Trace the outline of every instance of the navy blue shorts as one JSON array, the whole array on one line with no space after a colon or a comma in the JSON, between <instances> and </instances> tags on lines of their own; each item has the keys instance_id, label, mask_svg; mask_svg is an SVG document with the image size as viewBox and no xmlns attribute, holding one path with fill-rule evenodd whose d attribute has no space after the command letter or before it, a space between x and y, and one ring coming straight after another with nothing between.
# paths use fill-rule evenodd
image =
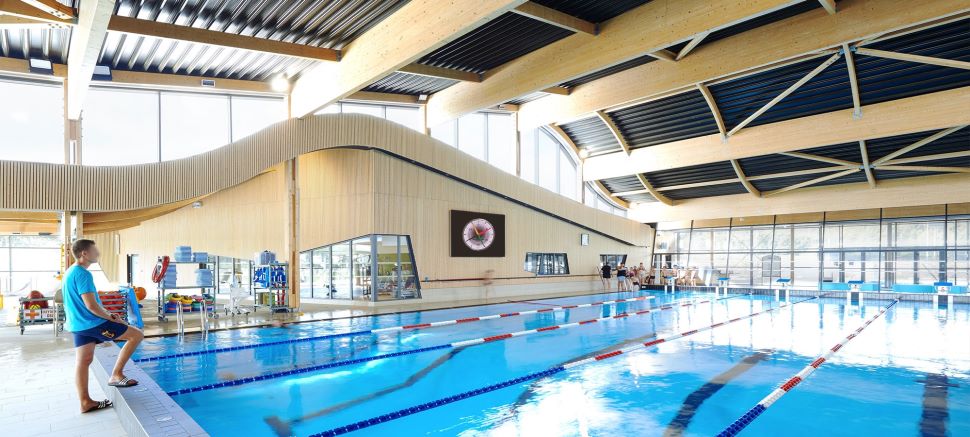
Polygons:
<instances>
[{"instance_id":1,"label":"navy blue shorts","mask_svg":"<svg viewBox=\"0 0 970 437\"><path fill-rule=\"evenodd\" d=\"M74 336L74 342L76 348L91 343L99 344L108 341L114 341L126 332L128 325L112 321L107 321L95 327L87 329L81 331L73 332Z\"/></svg>"}]
</instances>

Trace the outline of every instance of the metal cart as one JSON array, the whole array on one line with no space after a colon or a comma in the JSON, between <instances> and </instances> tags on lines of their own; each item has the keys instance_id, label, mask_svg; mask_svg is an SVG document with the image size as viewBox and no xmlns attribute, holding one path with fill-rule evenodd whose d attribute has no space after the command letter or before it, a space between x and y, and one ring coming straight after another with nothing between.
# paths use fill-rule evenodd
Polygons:
<instances>
[{"instance_id":1,"label":"metal cart","mask_svg":"<svg viewBox=\"0 0 970 437\"><path fill-rule=\"evenodd\" d=\"M63 306L55 303L53 297L35 298L19 298L18 320L21 336L25 331L25 327L29 325L45 325L49 324L54 325L54 333L57 335L63 332L65 316ZM41 302L48 302L48 308L29 308L35 306L39 307Z\"/></svg>"},{"instance_id":2,"label":"metal cart","mask_svg":"<svg viewBox=\"0 0 970 437\"><path fill-rule=\"evenodd\" d=\"M209 317L218 318L218 314L214 311L215 307L215 284L208 286L189 285L166 288L159 283L157 289L157 317L159 321L168 322L168 317L165 308L166 301L165 297L168 292L179 290L188 290L192 289L199 290L204 294L210 294L213 299L212 311L209 311L209 306L203 302L203 311L207 312ZM178 265L194 265L198 268L204 265L208 269L213 271L213 277L215 277L214 273L215 262L210 261L200 262L177 262L171 261L169 264L169 269L176 269Z\"/></svg>"},{"instance_id":3,"label":"metal cart","mask_svg":"<svg viewBox=\"0 0 970 437\"><path fill-rule=\"evenodd\" d=\"M286 282L289 278L290 273L288 263L272 263L265 265L253 265L250 271L250 281L254 294L255 302L254 309L261 307L268 307L271 313L280 312L289 312L293 310L289 304L289 288ZM273 278L269 278L262 284L258 283L257 278L259 269L281 269L282 269L286 281L274 281Z\"/></svg>"}]
</instances>

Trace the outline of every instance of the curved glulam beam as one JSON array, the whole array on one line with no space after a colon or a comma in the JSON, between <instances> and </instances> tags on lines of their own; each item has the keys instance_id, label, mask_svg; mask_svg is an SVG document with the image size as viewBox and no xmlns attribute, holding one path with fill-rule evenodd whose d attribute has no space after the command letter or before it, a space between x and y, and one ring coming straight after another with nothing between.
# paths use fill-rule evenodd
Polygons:
<instances>
[{"instance_id":1,"label":"curved glulam beam","mask_svg":"<svg viewBox=\"0 0 970 437\"><path fill-rule=\"evenodd\" d=\"M761 197L761 192L752 184L750 182L744 173L738 161L739 160L731 160L730 162L739 180L748 192L757 197Z\"/></svg>"},{"instance_id":2,"label":"curved glulam beam","mask_svg":"<svg viewBox=\"0 0 970 437\"><path fill-rule=\"evenodd\" d=\"M638 174L637 177L640 182L648 193L655 198L660 202L666 205L674 206L674 202L669 198L657 191L652 185L642 174Z\"/></svg>"}]
</instances>

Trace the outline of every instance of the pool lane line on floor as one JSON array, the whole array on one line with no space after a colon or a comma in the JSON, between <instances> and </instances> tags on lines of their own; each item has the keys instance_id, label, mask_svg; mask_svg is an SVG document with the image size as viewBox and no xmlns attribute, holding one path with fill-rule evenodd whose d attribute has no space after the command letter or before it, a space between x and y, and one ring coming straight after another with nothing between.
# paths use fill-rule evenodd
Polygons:
<instances>
[{"instance_id":1,"label":"pool lane line on floor","mask_svg":"<svg viewBox=\"0 0 970 437\"><path fill-rule=\"evenodd\" d=\"M139 363L227 352L290 344L323 340L361 335L381 334L409 330L423 329L511 317L550 312L556 312L574 309L650 300L656 298L653 296L640 296L631 298L625 298L574 305L563 305L554 307L489 315L415 324L331 334L244 345L177 353L152 357L136 358L134 362Z\"/></svg>"},{"instance_id":2,"label":"pool lane line on floor","mask_svg":"<svg viewBox=\"0 0 970 437\"><path fill-rule=\"evenodd\" d=\"M791 378L787 380L734 422L717 435L719 437L734 437L781 397L807 378L846 344L860 334L864 329L898 303L899 299L895 299L888 305L882 308L855 330L834 346L817 358Z\"/></svg>"},{"instance_id":3,"label":"pool lane line on floor","mask_svg":"<svg viewBox=\"0 0 970 437\"><path fill-rule=\"evenodd\" d=\"M569 369L591 363L608 359L626 353L655 346L664 343L713 329L717 327L748 319L800 303L821 298L823 295L808 298L793 302L784 302L775 307L762 310L705 327L691 330L668 336L605 353L593 357L575 361L523 376L422 404L413 407L402 409L386 414L310 435L310 437L331 437L359 430L415 414L455 402L526 382L551 376Z\"/></svg>"},{"instance_id":4,"label":"pool lane line on floor","mask_svg":"<svg viewBox=\"0 0 970 437\"><path fill-rule=\"evenodd\" d=\"M228 380L216 383L169 391L168 396L173 396L235 386L305 373L345 366L438 350L443 350L466 347L534 334L585 325L613 319L621 319L629 317L650 314L671 309L698 305L733 298L733 296L715 300L706 300L691 302L666 304L630 313L621 313L611 316L537 328L473 339L419 348L410 350L341 361L336 361L323 364L270 373L251 377Z\"/></svg>"}]
</instances>

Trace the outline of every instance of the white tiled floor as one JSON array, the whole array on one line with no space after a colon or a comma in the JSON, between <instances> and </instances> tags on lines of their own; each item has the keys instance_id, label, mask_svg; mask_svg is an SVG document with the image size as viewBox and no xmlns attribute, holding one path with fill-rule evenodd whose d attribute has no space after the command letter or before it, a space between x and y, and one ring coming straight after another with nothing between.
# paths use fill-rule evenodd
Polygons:
<instances>
[{"instance_id":1,"label":"white tiled floor","mask_svg":"<svg viewBox=\"0 0 970 437\"><path fill-rule=\"evenodd\" d=\"M3 437L26 436L126 436L116 413L111 409L85 414L80 413L74 383L74 350L68 336L53 337L51 326L28 327L23 337L19 333L19 328L0 327L0 429ZM91 394L94 399L105 399L104 394L92 374L90 380Z\"/></svg>"}]
</instances>

